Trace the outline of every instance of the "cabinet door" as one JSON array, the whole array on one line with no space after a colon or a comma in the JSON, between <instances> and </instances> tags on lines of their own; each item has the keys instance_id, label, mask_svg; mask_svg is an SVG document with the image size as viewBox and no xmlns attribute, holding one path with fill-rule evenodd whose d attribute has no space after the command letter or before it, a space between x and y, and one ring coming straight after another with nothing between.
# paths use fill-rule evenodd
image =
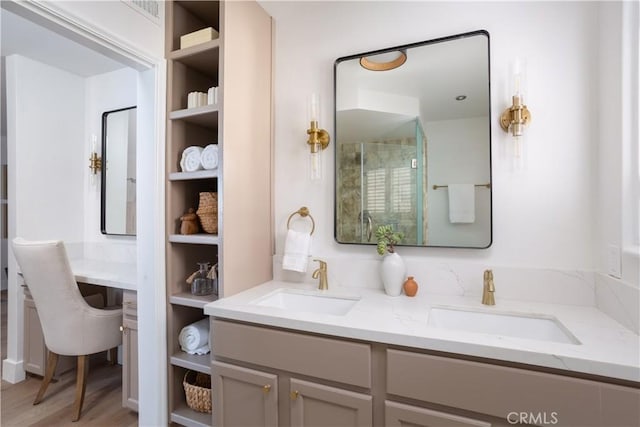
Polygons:
<instances>
[{"instance_id":1,"label":"cabinet door","mask_svg":"<svg viewBox=\"0 0 640 427\"><path fill-rule=\"evenodd\" d=\"M214 420L217 426L231 427L236 426L278 426L277 376L263 372L214 361L212 365L212 387Z\"/></svg>"},{"instance_id":2,"label":"cabinet door","mask_svg":"<svg viewBox=\"0 0 640 427\"><path fill-rule=\"evenodd\" d=\"M138 340L137 317L137 293L133 291L124 291L122 296L123 316L122 330L123 334L122 355L122 392L123 406L138 412Z\"/></svg>"},{"instance_id":3,"label":"cabinet door","mask_svg":"<svg viewBox=\"0 0 640 427\"><path fill-rule=\"evenodd\" d=\"M291 424L295 426L339 426L343 427L356 426L360 427L372 426L372 400L371 396L300 380L290 379L290 396L292 401L290 406Z\"/></svg>"},{"instance_id":4,"label":"cabinet door","mask_svg":"<svg viewBox=\"0 0 640 427\"><path fill-rule=\"evenodd\" d=\"M38 314L33 300L25 297L24 304L24 367L25 371L38 375L44 376L46 362L46 348Z\"/></svg>"},{"instance_id":5,"label":"cabinet door","mask_svg":"<svg viewBox=\"0 0 640 427\"><path fill-rule=\"evenodd\" d=\"M490 423L485 422L447 413L389 401L385 401L385 427L430 427L434 426L443 427L491 427Z\"/></svg>"},{"instance_id":6,"label":"cabinet door","mask_svg":"<svg viewBox=\"0 0 640 427\"><path fill-rule=\"evenodd\" d=\"M123 353L122 370L123 374L122 383L122 402L123 406L138 412L138 337L137 322L124 322L123 329L123 342L122 347Z\"/></svg>"}]
</instances>

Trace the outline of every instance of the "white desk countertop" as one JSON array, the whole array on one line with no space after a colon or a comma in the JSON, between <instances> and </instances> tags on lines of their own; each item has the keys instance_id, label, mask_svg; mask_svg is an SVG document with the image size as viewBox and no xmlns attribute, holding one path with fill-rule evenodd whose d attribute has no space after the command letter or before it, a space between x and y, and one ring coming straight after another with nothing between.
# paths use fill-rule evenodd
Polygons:
<instances>
[{"instance_id":1,"label":"white desk countertop","mask_svg":"<svg viewBox=\"0 0 640 427\"><path fill-rule=\"evenodd\" d=\"M80 258L78 259L70 259L71 267L77 281L80 282L127 290L137 290L137 271L135 263L129 263L108 261L93 259Z\"/></svg>"},{"instance_id":2,"label":"white desk countertop","mask_svg":"<svg viewBox=\"0 0 640 427\"><path fill-rule=\"evenodd\" d=\"M346 315L315 314L255 305L251 303L280 288L287 288L320 292L312 285L275 281L271 281L235 295L206 304L204 313L211 316L340 337L488 358L640 382L640 341L638 336L594 307L542 303L501 299L496 294L496 305L491 307L482 305L479 298L419 293L416 297L389 297L380 289L354 288L330 288L326 295L357 296L361 298ZM537 314L556 317L579 340L580 344L550 342L439 328L427 325L430 307L443 306L488 311Z\"/></svg>"}]
</instances>

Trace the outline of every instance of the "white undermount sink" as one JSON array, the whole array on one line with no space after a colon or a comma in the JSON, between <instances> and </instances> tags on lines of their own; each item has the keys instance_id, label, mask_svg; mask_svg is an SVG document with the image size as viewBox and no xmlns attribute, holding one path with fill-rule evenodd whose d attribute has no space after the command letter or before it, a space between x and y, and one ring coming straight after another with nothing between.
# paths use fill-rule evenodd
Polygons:
<instances>
[{"instance_id":1,"label":"white undermount sink","mask_svg":"<svg viewBox=\"0 0 640 427\"><path fill-rule=\"evenodd\" d=\"M344 315L357 303L360 298L353 296L341 296L328 294L321 291L308 291L289 289L279 289L251 303L260 306L271 307L290 311L316 313L321 314Z\"/></svg>"},{"instance_id":2,"label":"white undermount sink","mask_svg":"<svg viewBox=\"0 0 640 427\"><path fill-rule=\"evenodd\" d=\"M528 339L574 344L581 344L568 330L564 325L552 316L521 314L502 312L477 311L465 309L448 307L433 307L430 311L428 321L429 326L468 332L489 334Z\"/></svg>"}]
</instances>

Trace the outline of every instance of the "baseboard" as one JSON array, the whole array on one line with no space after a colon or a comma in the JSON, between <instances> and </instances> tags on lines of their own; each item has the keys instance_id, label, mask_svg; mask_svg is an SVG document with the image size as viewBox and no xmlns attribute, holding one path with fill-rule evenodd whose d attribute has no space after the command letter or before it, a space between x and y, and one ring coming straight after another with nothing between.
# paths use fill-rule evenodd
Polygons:
<instances>
[{"instance_id":1,"label":"baseboard","mask_svg":"<svg viewBox=\"0 0 640 427\"><path fill-rule=\"evenodd\" d=\"M18 361L18 362L8 359L4 359L2 363L2 380L14 384L18 383L26 379L26 375L25 371L23 367L23 361Z\"/></svg>"}]
</instances>

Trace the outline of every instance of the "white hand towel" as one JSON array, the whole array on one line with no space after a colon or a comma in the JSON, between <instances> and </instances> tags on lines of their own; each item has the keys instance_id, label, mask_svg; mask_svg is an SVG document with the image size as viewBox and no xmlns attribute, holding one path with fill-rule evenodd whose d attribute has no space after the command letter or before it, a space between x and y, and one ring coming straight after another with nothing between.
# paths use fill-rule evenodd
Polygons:
<instances>
[{"instance_id":1,"label":"white hand towel","mask_svg":"<svg viewBox=\"0 0 640 427\"><path fill-rule=\"evenodd\" d=\"M203 150L201 154L201 164L204 169L209 170L217 168L219 163L218 154L218 146L215 144L208 144Z\"/></svg>"},{"instance_id":2,"label":"white hand towel","mask_svg":"<svg viewBox=\"0 0 640 427\"><path fill-rule=\"evenodd\" d=\"M307 232L300 232L290 229L287 232L283 260L283 269L292 271L305 272L307 271L308 259L310 255L312 236Z\"/></svg>"},{"instance_id":3,"label":"white hand towel","mask_svg":"<svg viewBox=\"0 0 640 427\"><path fill-rule=\"evenodd\" d=\"M196 146L190 146L183 151L182 156L180 163L181 169L184 172L193 172L202 169L201 160L201 154L204 148Z\"/></svg>"},{"instance_id":4,"label":"white hand towel","mask_svg":"<svg viewBox=\"0 0 640 427\"><path fill-rule=\"evenodd\" d=\"M182 350L190 354L205 354L209 352L209 319L207 318L186 326L179 332L179 343Z\"/></svg>"},{"instance_id":5,"label":"white hand towel","mask_svg":"<svg viewBox=\"0 0 640 427\"><path fill-rule=\"evenodd\" d=\"M451 223L471 223L475 222L475 188L474 184L448 184L449 208L449 219Z\"/></svg>"}]
</instances>

